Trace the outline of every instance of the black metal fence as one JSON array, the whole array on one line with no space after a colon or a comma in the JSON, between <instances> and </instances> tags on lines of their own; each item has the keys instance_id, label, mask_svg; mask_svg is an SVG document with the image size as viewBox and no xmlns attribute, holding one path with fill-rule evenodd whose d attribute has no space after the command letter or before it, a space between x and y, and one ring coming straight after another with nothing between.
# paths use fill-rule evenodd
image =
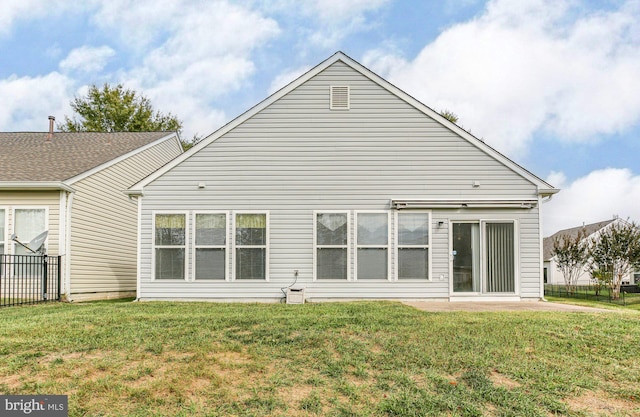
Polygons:
<instances>
[{"instance_id":1,"label":"black metal fence","mask_svg":"<svg viewBox=\"0 0 640 417\"><path fill-rule=\"evenodd\" d=\"M622 305L635 304L640 303L640 296L634 286L625 286L621 287L620 297L614 299L608 287L596 287L595 285L581 286L576 286L572 291L568 291L565 285L557 285L545 284L544 289L544 295L568 298L581 299L603 302ZM633 289L629 287L634 287Z\"/></svg>"},{"instance_id":2,"label":"black metal fence","mask_svg":"<svg viewBox=\"0 0 640 417\"><path fill-rule=\"evenodd\" d=\"M59 301L61 292L61 256L25 255L0 255L0 307L9 306L40 303L50 301Z\"/></svg>"}]
</instances>

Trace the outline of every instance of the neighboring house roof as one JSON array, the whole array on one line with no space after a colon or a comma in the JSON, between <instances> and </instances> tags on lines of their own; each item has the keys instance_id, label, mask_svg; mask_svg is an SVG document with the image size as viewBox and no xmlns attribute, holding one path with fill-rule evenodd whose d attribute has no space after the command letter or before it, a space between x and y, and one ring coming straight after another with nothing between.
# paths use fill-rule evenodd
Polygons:
<instances>
[{"instance_id":1,"label":"neighboring house roof","mask_svg":"<svg viewBox=\"0 0 640 417\"><path fill-rule=\"evenodd\" d=\"M586 237L590 236L615 221L617 219L613 219L586 225L584 225L572 228L561 230L550 236L543 239L543 258L545 261L550 260L553 256L553 242L556 237L565 236L572 239L575 239L581 231L584 231Z\"/></svg>"},{"instance_id":2,"label":"neighboring house roof","mask_svg":"<svg viewBox=\"0 0 640 417\"><path fill-rule=\"evenodd\" d=\"M134 185L128 190L128 194L135 195L141 195L144 187L192 155L243 123L273 103L323 71L336 62L340 61L347 65L406 102L460 136L466 139L472 144L537 186L538 195L544 197L552 195L560 191L494 149L462 128L446 119L437 112L430 108L341 52L337 52L324 61L284 87L202 140L188 151L143 180Z\"/></svg>"},{"instance_id":3,"label":"neighboring house roof","mask_svg":"<svg viewBox=\"0 0 640 417\"><path fill-rule=\"evenodd\" d=\"M37 188L37 184L61 184L70 185L85 174L97 169L108 166L115 161L141 151L161 141L174 137L178 140L176 132L115 132L111 133L93 132L55 132L50 138L48 132L0 132L0 188Z\"/></svg>"}]
</instances>

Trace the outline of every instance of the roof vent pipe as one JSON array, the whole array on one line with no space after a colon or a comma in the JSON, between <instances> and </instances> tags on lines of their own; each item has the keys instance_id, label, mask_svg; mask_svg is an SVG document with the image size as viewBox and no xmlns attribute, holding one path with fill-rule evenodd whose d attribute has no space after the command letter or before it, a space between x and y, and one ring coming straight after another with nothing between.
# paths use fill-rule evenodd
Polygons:
<instances>
[{"instance_id":1,"label":"roof vent pipe","mask_svg":"<svg viewBox=\"0 0 640 417\"><path fill-rule=\"evenodd\" d=\"M48 116L49 122L49 130L46 141L49 142L50 142L53 137L54 129L55 116Z\"/></svg>"}]
</instances>

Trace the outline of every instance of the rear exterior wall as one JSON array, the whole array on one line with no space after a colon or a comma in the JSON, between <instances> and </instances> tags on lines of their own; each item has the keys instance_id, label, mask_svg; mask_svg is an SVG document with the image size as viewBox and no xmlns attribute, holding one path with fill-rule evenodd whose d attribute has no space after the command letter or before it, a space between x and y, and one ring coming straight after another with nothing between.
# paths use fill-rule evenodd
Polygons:
<instances>
[{"instance_id":1,"label":"rear exterior wall","mask_svg":"<svg viewBox=\"0 0 640 417\"><path fill-rule=\"evenodd\" d=\"M536 186L455 133L345 64L337 62L196 153L145 187L140 209L139 297L143 299L225 299L273 300L282 296L281 288L294 282L294 271L299 271L296 287L305 287L306 296L313 299L446 298L450 296L450 221L515 220L519 261L516 294L523 298L539 298L541 281L539 209L431 209L431 279L427 281L393 281L373 281L329 282L313 281L313 247L314 211L349 211L353 221L354 211L378 210L391 212L391 229L397 212L389 208L391 199L464 199L537 198ZM195 211L222 211L230 214L240 211L269 211L269 281L251 281L205 282L191 279L193 246L187 245L187 281L154 281L152 260L154 212L187 212L190 232ZM350 110L329 110L329 86L350 86ZM351 248L351 277L355 257ZM234 259L231 255L227 266L230 270Z\"/></svg>"}]
</instances>

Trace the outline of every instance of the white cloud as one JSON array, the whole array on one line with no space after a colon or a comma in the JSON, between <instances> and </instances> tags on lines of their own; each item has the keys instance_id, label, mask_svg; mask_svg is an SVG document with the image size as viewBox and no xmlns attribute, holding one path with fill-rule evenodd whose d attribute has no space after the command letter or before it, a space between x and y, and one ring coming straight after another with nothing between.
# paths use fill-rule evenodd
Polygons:
<instances>
[{"instance_id":1,"label":"white cloud","mask_svg":"<svg viewBox=\"0 0 640 417\"><path fill-rule=\"evenodd\" d=\"M110 58L114 56L116 53L113 49L107 46L96 47L82 46L71 51L64 60L61 61L59 65L61 70L66 71L71 71L75 70L85 72L98 72L102 70Z\"/></svg>"},{"instance_id":2,"label":"white cloud","mask_svg":"<svg viewBox=\"0 0 640 417\"><path fill-rule=\"evenodd\" d=\"M602 170L596 170L583 177L577 179L568 185L563 173L552 173L547 180L553 185L563 189L549 201L542 206L544 235L548 236L559 230L600 221L610 219L615 215L640 222L640 176L635 175L628 169L607 168Z\"/></svg>"},{"instance_id":3,"label":"white cloud","mask_svg":"<svg viewBox=\"0 0 640 417\"><path fill-rule=\"evenodd\" d=\"M147 0L143 1L117 0L103 2L94 20L104 29L113 32L122 39L130 40L132 46L142 58L139 65L118 75L120 79L128 88L138 90L149 98L157 109L165 113L171 112L183 120L185 128L184 137L190 138L195 134L207 134L224 120L224 112L213 109L216 98L242 88L256 69L252 57L255 50L268 42L281 33L277 22L243 6L226 1L207 2Z\"/></svg>"},{"instance_id":4,"label":"white cloud","mask_svg":"<svg viewBox=\"0 0 640 417\"><path fill-rule=\"evenodd\" d=\"M254 0L255 4L266 14L277 14L290 18L292 27L299 35L300 41L299 46L303 54L312 47L318 47L326 49L335 49L348 36L354 33L375 29L375 20L371 20L371 15L388 4L391 0Z\"/></svg>"},{"instance_id":5,"label":"white cloud","mask_svg":"<svg viewBox=\"0 0 640 417\"><path fill-rule=\"evenodd\" d=\"M299 68L286 70L280 74L272 81L268 91L269 96L274 93L291 82L296 79L303 74L310 70L311 67L307 66L304 66Z\"/></svg>"},{"instance_id":6,"label":"white cloud","mask_svg":"<svg viewBox=\"0 0 640 417\"><path fill-rule=\"evenodd\" d=\"M311 2L309 4L314 13L322 20L326 22L332 22L348 20L361 17L365 12L378 9L387 3L389 0L351 0L347 1L343 0L318 0Z\"/></svg>"},{"instance_id":7,"label":"white cloud","mask_svg":"<svg viewBox=\"0 0 640 417\"><path fill-rule=\"evenodd\" d=\"M128 46L134 48L142 48L163 38L169 33L177 31L182 25L182 31L191 29L183 19L188 10L201 7L190 0L93 0L98 7L91 20L97 26L112 33Z\"/></svg>"},{"instance_id":8,"label":"white cloud","mask_svg":"<svg viewBox=\"0 0 640 417\"><path fill-rule=\"evenodd\" d=\"M57 16L65 13L73 7L77 8L82 6L73 5L76 2L70 2L67 0L4 0L0 2L0 35L5 35L11 32L15 23L21 20L32 20L42 18L46 16Z\"/></svg>"},{"instance_id":9,"label":"white cloud","mask_svg":"<svg viewBox=\"0 0 640 417\"><path fill-rule=\"evenodd\" d=\"M484 14L473 20L453 26L443 31L437 39L424 47L415 59L408 61L392 52L376 50L365 55L364 63L434 109L446 108L458 114L462 125L501 151L513 156L522 156L534 133L544 131L565 141L594 141L598 135L623 132L640 121L640 76L640 2L630 1L614 11L585 12L573 7L575 3L567 1L545 0L509 1L497 0L488 3Z\"/></svg>"},{"instance_id":10,"label":"white cloud","mask_svg":"<svg viewBox=\"0 0 640 417\"><path fill-rule=\"evenodd\" d=\"M373 25L366 17L366 13L377 10L386 4L389 0L352 0L348 1L340 0L317 0L308 4L307 13L313 16L319 20L320 25L309 37L309 41L314 44L324 48L333 48L341 43L340 42L350 34L371 29Z\"/></svg>"},{"instance_id":11,"label":"white cloud","mask_svg":"<svg viewBox=\"0 0 640 417\"><path fill-rule=\"evenodd\" d=\"M0 97L11 97L11 100L4 101L0 115L0 131L48 131L48 115L56 116L57 120L61 122L63 114L70 114L68 101L73 94L73 82L64 75L54 72L44 76L34 77L19 77L13 76L0 81Z\"/></svg>"}]
</instances>

